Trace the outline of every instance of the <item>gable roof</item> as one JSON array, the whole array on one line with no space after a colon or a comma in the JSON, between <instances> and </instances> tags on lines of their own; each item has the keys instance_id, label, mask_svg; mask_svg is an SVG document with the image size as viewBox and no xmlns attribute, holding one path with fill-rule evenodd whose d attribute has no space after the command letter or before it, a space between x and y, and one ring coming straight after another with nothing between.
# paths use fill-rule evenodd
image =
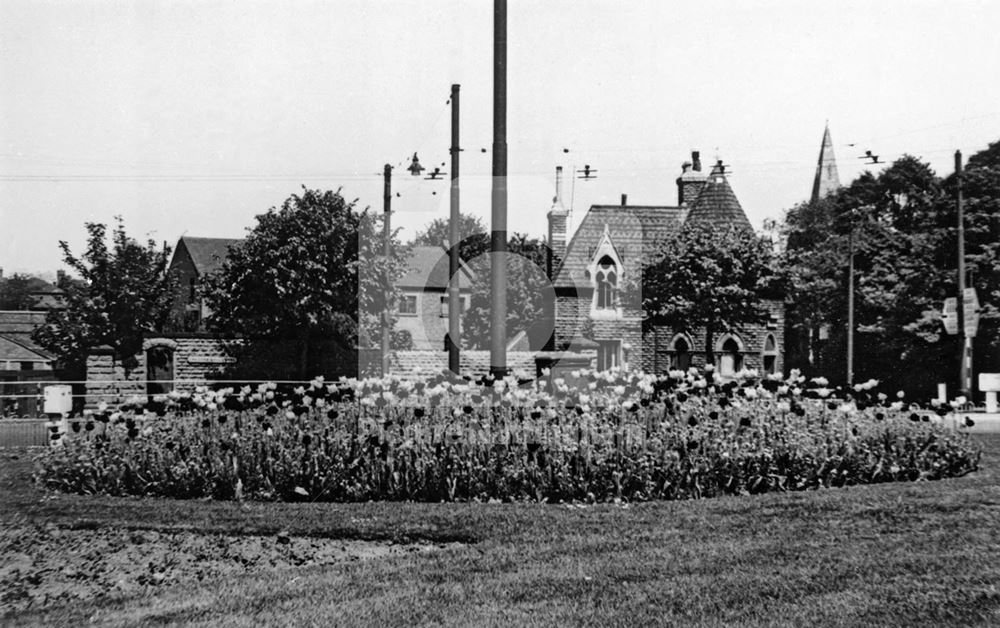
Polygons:
<instances>
[{"instance_id":1,"label":"gable roof","mask_svg":"<svg viewBox=\"0 0 1000 628\"><path fill-rule=\"evenodd\" d=\"M566 288L580 286L590 286L591 282L585 274L598 244L602 239L606 225L611 240L625 267L624 272L638 268L646 257L655 254L658 242L681 227L684 216L684 208L671 206L603 205L594 205L588 210L569 243L561 264L556 271L553 283L556 288Z\"/></svg>"},{"instance_id":2,"label":"gable roof","mask_svg":"<svg viewBox=\"0 0 1000 628\"><path fill-rule=\"evenodd\" d=\"M0 363L7 360L14 361L50 361L54 358L40 347L22 334L5 334L0 336Z\"/></svg>"},{"instance_id":3,"label":"gable roof","mask_svg":"<svg viewBox=\"0 0 1000 628\"><path fill-rule=\"evenodd\" d=\"M214 238L187 236L181 236L177 249L184 245L199 275L204 276L211 274L220 269L228 256L230 246L237 246L243 243L243 239L223 238Z\"/></svg>"},{"instance_id":4,"label":"gable roof","mask_svg":"<svg viewBox=\"0 0 1000 628\"><path fill-rule=\"evenodd\" d=\"M0 334L30 334L36 328L44 323L46 318L46 312L42 311L0 311Z\"/></svg>"},{"instance_id":5,"label":"gable roof","mask_svg":"<svg viewBox=\"0 0 1000 628\"><path fill-rule=\"evenodd\" d=\"M412 247L406 272L396 282L397 286L403 288L432 289L446 290L449 286L449 276L450 266L448 252L440 246L430 246L418 245ZM470 287L474 274L464 262L460 261L459 288L465 289Z\"/></svg>"},{"instance_id":6,"label":"gable roof","mask_svg":"<svg viewBox=\"0 0 1000 628\"><path fill-rule=\"evenodd\" d=\"M724 174L719 167L715 166L706 183L691 206L686 220L695 223L708 223L714 227L722 227L730 225L742 225L752 230L751 224Z\"/></svg>"}]
</instances>

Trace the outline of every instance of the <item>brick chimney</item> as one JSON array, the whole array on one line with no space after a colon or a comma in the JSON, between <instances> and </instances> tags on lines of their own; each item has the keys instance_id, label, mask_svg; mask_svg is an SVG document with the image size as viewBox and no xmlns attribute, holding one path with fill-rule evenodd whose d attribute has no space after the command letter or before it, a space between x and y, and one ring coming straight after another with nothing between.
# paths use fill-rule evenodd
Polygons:
<instances>
[{"instance_id":1,"label":"brick chimney","mask_svg":"<svg viewBox=\"0 0 1000 628\"><path fill-rule=\"evenodd\" d=\"M708 177L702 172L702 168L699 151L692 151L691 157L691 161L685 161L682 165L682 173L676 180L678 195L678 206L688 206L692 204L700 193L707 181Z\"/></svg>"},{"instance_id":2,"label":"brick chimney","mask_svg":"<svg viewBox=\"0 0 1000 628\"><path fill-rule=\"evenodd\" d=\"M554 273L561 263L565 255L567 243L568 212L563 205L561 197L562 189L562 167L557 165L556 172L555 194L552 206L547 215L548 221L548 238L549 250L547 262L547 274L550 279L554 279Z\"/></svg>"}]
</instances>

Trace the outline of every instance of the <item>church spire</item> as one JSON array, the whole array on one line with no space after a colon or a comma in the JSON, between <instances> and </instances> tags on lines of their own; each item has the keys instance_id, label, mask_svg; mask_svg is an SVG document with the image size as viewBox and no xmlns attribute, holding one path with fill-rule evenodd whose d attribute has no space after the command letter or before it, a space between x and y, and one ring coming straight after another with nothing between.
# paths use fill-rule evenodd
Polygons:
<instances>
[{"instance_id":1,"label":"church spire","mask_svg":"<svg viewBox=\"0 0 1000 628\"><path fill-rule=\"evenodd\" d=\"M840 187L838 174L828 122L824 132L810 201L814 202Z\"/></svg>"}]
</instances>

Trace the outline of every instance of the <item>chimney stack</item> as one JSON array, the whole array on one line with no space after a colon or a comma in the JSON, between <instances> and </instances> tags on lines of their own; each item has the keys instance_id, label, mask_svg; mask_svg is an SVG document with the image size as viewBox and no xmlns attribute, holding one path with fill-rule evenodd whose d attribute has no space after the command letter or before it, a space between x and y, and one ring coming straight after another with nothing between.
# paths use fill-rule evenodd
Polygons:
<instances>
[{"instance_id":1,"label":"chimney stack","mask_svg":"<svg viewBox=\"0 0 1000 628\"><path fill-rule=\"evenodd\" d=\"M682 164L682 173L676 180L678 195L678 206L690 206L697 198L705 184L708 178L702 171L700 156L700 151L692 151L690 163L686 161Z\"/></svg>"},{"instance_id":2,"label":"chimney stack","mask_svg":"<svg viewBox=\"0 0 1000 628\"><path fill-rule=\"evenodd\" d=\"M628 200L627 194L623 193L622 195L621 193L621 206L625 207L626 205L627 207L627 198Z\"/></svg>"},{"instance_id":3,"label":"chimney stack","mask_svg":"<svg viewBox=\"0 0 1000 628\"><path fill-rule=\"evenodd\" d=\"M552 206L547 216L548 220L548 241L549 249L547 257L547 274L550 280L554 278L554 274L565 255L567 243L568 217L568 212L563 205L561 197L562 179L562 166L556 166L556 188Z\"/></svg>"}]
</instances>

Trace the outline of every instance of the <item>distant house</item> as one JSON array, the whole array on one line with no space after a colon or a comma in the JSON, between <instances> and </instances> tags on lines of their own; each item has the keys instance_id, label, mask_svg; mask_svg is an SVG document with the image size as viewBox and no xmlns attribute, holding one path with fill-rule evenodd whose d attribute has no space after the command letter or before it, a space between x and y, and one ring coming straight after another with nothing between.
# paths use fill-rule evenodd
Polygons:
<instances>
[{"instance_id":1,"label":"distant house","mask_svg":"<svg viewBox=\"0 0 1000 628\"><path fill-rule=\"evenodd\" d=\"M231 246L237 246L243 241L239 239L181 236L175 248L167 272L175 281L178 288L175 298L171 317L174 327L181 331L192 332L205 330L205 321L210 312L205 303L203 285L204 279L221 268L227 257Z\"/></svg>"},{"instance_id":2,"label":"distant house","mask_svg":"<svg viewBox=\"0 0 1000 628\"><path fill-rule=\"evenodd\" d=\"M32 340L31 333L45 322L46 313L42 311L0 311L0 377L11 381L25 375L39 371L53 371L55 358Z\"/></svg>"},{"instance_id":3,"label":"distant house","mask_svg":"<svg viewBox=\"0 0 1000 628\"><path fill-rule=\"evenodd\" d=\"M445 350L445 337L448 331L449 302L448 298L449 276L449 257L445 248L437 246L413 246L405 274L395 282L400 294L397 310L396 334L409 334L411 341L409 348L420 350ZM470 307L471 285L475 275L463 261L460 265L458 280L462 312Z\"/></svg>"}]
</instances>

